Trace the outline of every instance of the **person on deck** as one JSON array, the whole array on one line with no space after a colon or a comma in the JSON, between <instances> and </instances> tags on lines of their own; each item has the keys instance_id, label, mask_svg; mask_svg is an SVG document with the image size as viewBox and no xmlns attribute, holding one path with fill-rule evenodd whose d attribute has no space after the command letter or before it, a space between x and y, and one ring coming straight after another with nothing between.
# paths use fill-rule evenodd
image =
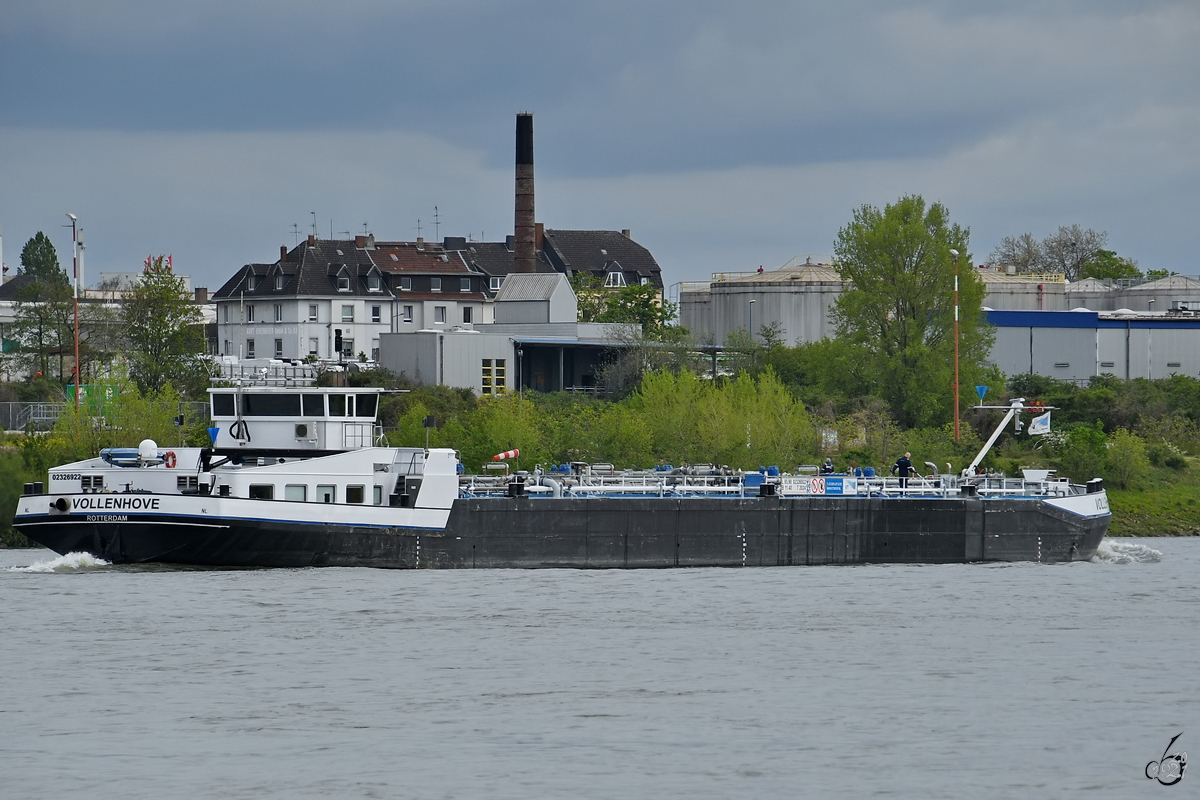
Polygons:
<instances>
[{"instance_id":1,"label":"person on deck","mask_svg":"<svg viewBox=\"0 0 1200 800\"><path fill-rule=\"evenodd\" d=\"M908 479L913 470L910 452L906 452L903 456L899 458L893 466L891 472L899 475L900 487L902 489L907 488Z\"/></svg>"},{"instance_id":2,"label":"person on deck","mask_svg":"<svg viewBox=\"0 0 1200 800\"><path fill-rule=\"evenodd\" d=\"M824 464L821 469L821 474L833 474L835 471L835 469L831 458L827 458Z\"/></svg>"}]
</instances>

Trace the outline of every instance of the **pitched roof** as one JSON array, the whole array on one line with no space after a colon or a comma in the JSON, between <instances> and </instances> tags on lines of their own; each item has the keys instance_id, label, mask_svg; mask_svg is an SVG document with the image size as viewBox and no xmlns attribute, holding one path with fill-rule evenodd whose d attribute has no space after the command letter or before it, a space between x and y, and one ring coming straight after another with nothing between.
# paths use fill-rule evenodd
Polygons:
<instances>
[{"instance_id":1,"label":"pitched roof","mask_svg":"<svg viewBox=\"0 0 1200 800\"><path fill-rule=\"evenodd\" d=\"M513 253L504 242L467 242L464 250L456 251L463 260L474 268L490 276L506 276L513 273L514 265ZM544 252L538 252L535 268L537 273L552 273L556 271L547 259Z\"/></svg>"},{"instance_id":2,"label":"pitched roof","mask_svg":"<svg viewBox=\"0 0 1200 800\"><path fill-rule=\"evenodd\" d=\"M22 288L36 280L35 276L23 273L14 276L9 280L0 285L0 301L15 300L21 300L19 294Z\"/></svg>"},{"instance_id":3,"label":"pitched roof","mask_svg":"<svg viewBox=\"0 0 1200 800\"><path fill-rule=\"evenodd\" d=\"M246 264L213 295L214 300L245 296L249 298L261 297L310 296L338 294L377 296L389 294L386 285L381 281L381 291L370 291L366 280L373 270L377 271L366 249L356 247L353 240L317 240L303 242L287 254L286 258L272 264ZM338 291L337 280L343 274L351 278L349 291ZM275 289L275 275L284 275L283 287ZM250 277L256 278L252 288Z\"/></svg>"},{"instance_id":4,"label":"pitched roof","mask_svg":"<svg viewBox=\"0 0 1200 800\"><path fill-rule=\"evenodd\" d=\"M565 277L558 273L543 274L533 273L513 273L506 279L497 293L495 298L497 302L514 301L546 300L550 299L560 282Z\"/></svg>"},{"instance_id":5,"label":"pitched roof","mask_svg":"<svg viewBox=\"0 0 1200 800\"><path fill-rule=\"evenodd\" d=\"M551 263L568 274L584 271L597 275L602 275L615 269L624 272L632 272L651 279L656 286L662 288L661 269L649 251L644 247L618 231L598 230L549 230L545 230L545 251Z\"/></svg>"}]
</instances>

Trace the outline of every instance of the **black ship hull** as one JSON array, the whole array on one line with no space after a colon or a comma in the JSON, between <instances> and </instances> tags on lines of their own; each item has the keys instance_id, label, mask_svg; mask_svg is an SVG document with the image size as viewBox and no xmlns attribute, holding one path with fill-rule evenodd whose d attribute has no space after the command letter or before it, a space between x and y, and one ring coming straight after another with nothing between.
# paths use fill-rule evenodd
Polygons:
<instances>
[{"instance_id":1,"label":"black ship hull","mask_svg":"<svg viewBox=\"0 0 1200 800\"><path fill-rule=\"evenodd\" d=\"M443 529L150 514L84 518L49 514L17 517L15 527L29 538L59 553L85 552L114 563L165 563L227 567L365 566L387 568L651 568L774 566L885 563L950 563L1000 561L1065 562L1091 559L1109 525L1108 513L1085 517L1041 500L990 498L627 498L561 499L520 497L455 499Z\"/></svg>"}]
</instances>

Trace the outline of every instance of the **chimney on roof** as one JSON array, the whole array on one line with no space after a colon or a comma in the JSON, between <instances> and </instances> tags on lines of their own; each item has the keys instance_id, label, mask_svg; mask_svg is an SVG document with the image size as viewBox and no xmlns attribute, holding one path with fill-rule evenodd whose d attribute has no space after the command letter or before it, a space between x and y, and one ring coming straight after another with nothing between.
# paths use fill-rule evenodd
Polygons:
<instances>
[{"instance_id":1,"label":"chimney on roof","mask_svg":"<svg viewBox=\"0 0 1200 800\"><path fill-rule=\"evenodd\" d=\"M366 235L355 235L355 244L356 248L366 248Z\"/></svg>"},{"instance_id":2,"label":"chimney on roof","mask_svg":"<svg viewBox=\"0 0 1200 800\"><path fill-rule=\"evenodd\" d=\"M310 246L315 244L316 238L315 234L308 234L307 241Z\"/></svg>"},{"instance_id":3,"label":"chimney on roof","mask_svg":"<svg viewBox=\"0 0 1200 800\"><path fill-rule=\"evenodd\" d=\"M194 303L203 305L208 303L208 291L206 287L197 287L194 291Z\"/></svg>"},{"instance_id":4,"label":"chimney on roof","mask_svg":"<svg viewBox=\"0 0 1200 800\"><path fill-rule=\"evenodd\" d=\"M424 246L425 242L423 237L417 237L416 242L416 249L419 251L424 251Z\"/></svg>"},{"instance_id":5,"label":"chimney on roof","mask_svg":"<svg viewBox=\"0 0 1200 800\"><path fill-rule=\"evenodd\" d=\"M631 239L631 229L623 229L621 232L624 237L628 239Z\"/></svg>"},{"instance_id":6,"label":"chimney on roof","mask_svg":"<svg viewBox=\"0 0 1200 800\"><path fill-rule=\"evenodd\" d=\"M287 260L287 255L288 251L285 245L280 245L280 258L279 260L281 264Z\"/></svg>"},{"instance_id":7,"label":"chimney on roof","mask_svg":"<svg viewBox=\"0 0 1200 800\"><path fill-rule=\"evenodd\" d=\"M514 256L514 272L535 272L536 250L533 143L533 114L522 113L517 115L516 122L515 197Z\"/></svg>"},{"instance_id":8,"label":"chimney on roof","mask_svg":"<svg viewBox=\"0 0 1200 800\"><path fill-rule=\"evenodd\" d=\"M373 233L366 235L366 249L375 249L375 237Z\"/></svg>"}]
</instances>

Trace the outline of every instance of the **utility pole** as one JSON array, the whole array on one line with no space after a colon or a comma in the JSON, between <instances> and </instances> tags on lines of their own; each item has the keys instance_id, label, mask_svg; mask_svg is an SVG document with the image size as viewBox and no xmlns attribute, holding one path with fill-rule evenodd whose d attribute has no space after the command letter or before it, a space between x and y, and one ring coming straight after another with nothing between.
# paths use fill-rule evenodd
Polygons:
<instances>
[{"instance_id":1,"label":"utility pole","mask_svg":"<svg viewBox=\"0 0 1200 800\"><path fill-rule=\"evenodd\" d=\"M951 249L949 252L953 258L954 270L954 288L953 292L954 312L954 379L953 383L954 403L954 433L956 444L960 438L959 380L960 382L959 367L959 288L958 283L959 277L958 268L959 254L957 250Z\"/></svg>"}]
</instances>

